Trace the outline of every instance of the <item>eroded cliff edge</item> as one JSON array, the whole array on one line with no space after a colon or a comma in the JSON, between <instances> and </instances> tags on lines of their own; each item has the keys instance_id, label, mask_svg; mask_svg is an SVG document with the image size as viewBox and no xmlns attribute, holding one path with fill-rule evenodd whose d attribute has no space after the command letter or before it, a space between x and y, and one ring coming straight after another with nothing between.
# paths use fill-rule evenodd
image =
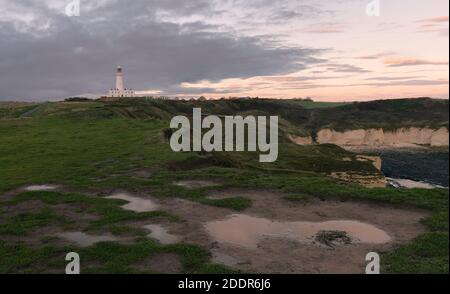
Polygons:
<instances>
[{"instance_id":1,"label":"eroded cliff edge","mask_svg":"<svg viewBox=\"0 0 450 294\"><path fill-rule=\"evenodd\" d=\"M402 148L415 148L438 147L449 147L449 133L448 128L442 127L437 129L412 127L408 128L404 127L392 130L374 129L358 129L354 130L338 131L326 128L319 131L314 135L303 137L290 135L290 139L297 144L301 145L318 144L334 144L346 149L378 149L385 148L389 149Z\"/></svg>"}]
</instances>

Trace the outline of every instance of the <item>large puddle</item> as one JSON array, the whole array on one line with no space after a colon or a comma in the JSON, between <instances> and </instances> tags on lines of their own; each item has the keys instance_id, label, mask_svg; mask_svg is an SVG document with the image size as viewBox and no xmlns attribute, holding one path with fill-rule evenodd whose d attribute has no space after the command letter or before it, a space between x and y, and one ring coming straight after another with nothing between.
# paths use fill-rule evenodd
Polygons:
<instances>
[{"instance_id":1,"label":"large puddle","mask_svg":"<svg viewBox=\"0 0 450 294\"><path fill-rule=\"evenodd\" d=\"M54 185L31 185L24 188L25 191L51 191L56 189L58 187Z\"/></svg>"},{"instance_id":2,"label":"large puddle","mask_svg":"<svg viewBox=\"0 0 450 294\"><path fill-rule=\"evenodd\" d=\"M209 234L219 243L228 243L249 248L257 248L258 243L264 239L271 238L277 238L293 240L299 242L312 244L319 233L326 231L337 231L347 233L350 238L352 243L364 243L381 244L389 242L392 238L385 232L372 225L356 221L346 220L341 220L321 222L277 222L263 218L259 218L241 214L235 214L229 218L221 221L207 222L206 227Z\"/></svg>"},{"instance_id":3,"label":"large puddle","mask_svg":"<svg viewBox=\"0 0 450 294\"><path fill-rule=\"evenodd\" d=\"M99 242L115 241L118 239L114 237L107 235L96 236L87 234L82 232L69 232L65 233L62 233L57 236L59 236L63 238L73 242L83 247L87 247Z\"/></svg>"},{"instance_id":4,"label":"large puddle","mask_svg":"<svg viewBox=\"0 0 450 294\"><path fill-rule=\"evenodd\" d=\"M151 233L147 236L151 238L157 240L162 244L166 244L164 245L177 243L179 240L177 236L168 233L167 230L160 225L150 224L152 225L148 225L144 226L144 228L151 231Z\"/></svg>"},{"instance_id":5,"label":"large puddle","mask_svg":"<svg viewBox=\"0 0 450 294\"><path fill-rule=\"evenodd\" d=\"M136 212L148 212L157 210L159 207L155 202L149 199L148 199L132 196L126 193L119 193L112 195L105 198L112 199L118 199L127 201L130 202L122 206L123 209L130 210Z\"/></svg>"}]
</instances>

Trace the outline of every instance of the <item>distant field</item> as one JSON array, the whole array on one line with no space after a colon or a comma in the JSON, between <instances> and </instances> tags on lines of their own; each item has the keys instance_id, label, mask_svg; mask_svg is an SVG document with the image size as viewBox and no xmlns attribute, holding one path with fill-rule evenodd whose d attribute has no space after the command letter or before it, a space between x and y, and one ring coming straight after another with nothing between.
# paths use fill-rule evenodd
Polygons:
<instances>
[{"instance_id":1,"label":"distant field","mask_svg":"<svg viewBox=\"0 0 450 294\"><path fill-rule=\"evenodd\" d=\"M328 108L341 106L349 104L350 103L342 102L325 102L299 101L297 100L293 102L301 106L308 109L323 108Z\"/></svg>"},{"instance_id":2,"label":"distant field","mask_svg":"<svg viewBox=\"0 0 450 294\"><path fill-rule=\"evenodd\" d=\"M1 102L0 100L0 109L8 108L11 109L26 107L27 107L39 104L38 102Z\"/></svg>"}]
</instances>

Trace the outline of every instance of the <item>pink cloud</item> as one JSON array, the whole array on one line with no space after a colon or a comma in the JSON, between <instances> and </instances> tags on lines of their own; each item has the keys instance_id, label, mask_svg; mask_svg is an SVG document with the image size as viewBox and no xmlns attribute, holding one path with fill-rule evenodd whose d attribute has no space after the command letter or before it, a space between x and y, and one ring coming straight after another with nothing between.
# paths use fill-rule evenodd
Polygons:
<instances>
[{"instance_id":1,"label":"pink cloud","mask_svg":"<svg viewBox=\"0 0 450 294\"><path fill-rule=\"evenodd\" d=\"M384 60L384 64L390 67L412 66L427 65L447 65L450 63L447 61L434 61L428 60L409 57L396 57L394 58L388 58Z\"/></svg>"},{"instance_id":2,"label":"pink cloud","mask_svg":"<svg viewBox=\"0 0 450 294\"><path fill-rule=\"evenodd\" d=\"M438 17L420 20L418 22L422 24L419 27L418 32L424 33L435 32L439 33L443 36L448 36L448 27L449 17L447 16L442 16Z\"/></svg>"},{"instance_id":3,"label":"pink cloud","mask_svg":"<svg viewBox=\"0 0 450 294\"><path fill-rule=\"evenodd\" d=\"M358 59L378 59L384 57L386 57L391 56L396 54L393 52L382 52L380 53L379 53L368 55L358 57Z\"/></svg>"},{"instance_id":4,"label":"pink cloud","mask_svg":"<svg viewBox=\"0 0 450 294\"><path fill-rule=\"evenodd\" d=\"M310 33L322 34L337 33L343 33L344 31L344 26L343 24L333 23L321 23L323 24L319 24L311 25L311 26L300 29L301 32Z\"/></svg>"},{"instance_id":5,"label":"pink cloud","mask_svg":"<svg viewBox=\"0 0 450 294\"><path fill-rule=\"evenodd\" d=\"M449 22L449 16L438 16L440 17L436 17L427 19L419 20L419 22L429 22L436 23Z\"/></svg>"}]
</instances>

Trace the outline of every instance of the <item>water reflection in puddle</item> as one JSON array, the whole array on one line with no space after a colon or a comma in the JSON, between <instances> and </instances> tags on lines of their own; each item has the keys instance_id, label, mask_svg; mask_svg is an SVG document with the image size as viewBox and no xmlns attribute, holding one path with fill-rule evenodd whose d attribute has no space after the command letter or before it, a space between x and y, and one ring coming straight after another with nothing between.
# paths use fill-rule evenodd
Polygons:
<instances>
[{"instance_id":1,"label":"water reflection in puddle","mask_svg":"<svg viewBox=\"0 0 450 294\"><path fill-rule=\"evenodd\" d=\"M57 187L53 185L31 185L24 188L25 191L48 191L55 190Z\"/></svg>"},{"instance_id":2,"label":"water reflection in puddle","mask_svg":"<svg viewBox=\"0 0 450 294\"><path fill-rule=\"evenodd\" d=\"M214 181L202 180L180 180L182 181L177 181L173 183L174 185L179 186L186 188L190 188L193 189L198 188L202 188L220 185L220 184Z\"/></svg>"},{"instance_id":3,"label":"water reflection in puddle","mask_svg":"<svg viewBox=\"0 0 450 294\"><path fill-rule=\"evenodd\" d=\"M162 244L173 244L178 242L178 237L174 235L168 233L166 229L164 229L161 225L157 225L151 224L152 225L148 225L144 226L144 228L151 231L151 233L147 236L149 237L157 240Z\"/></svg>"},{"instance_id":4,"label":"water reflection in puddle","mask_svg":"<svg viewBox=\"0 0 450 294\"><path fill-rule=\"evenodd\" d=\"M220 243L229 243L250 248L256 248L258 243L265 238L283 238L305 243L312 243L317 233L321 231L344 231L352 238L354 243L369 243L380 244L389 242L392 239L385 232L372 225L363 223L356 221L344 220L321 222L317 223L311 222L277 222L267 219L248 216L249 215L236 214L225 220L209 222L205 225L208 232L214 239Z\"/></svg>"},{"instance_id":5,"label":"water reflection in puddle","mask_svg":"<svg viewBox=\"0 0 450 294\"><path fill-rule=\"evenodd\" d=\"M96 236L87 234L82 232L68 232L66 233L62 233L57 236L59 236L63 238L73 242L83 247L87 247L99 242L115 241L118 239L114 237L107 235Z\"/></svg>"},{"instance_id":6,"label":"water reflection in puddle","mask_svg":"<svg viewBox=\"0 0 450 294\"><path fill-rule=\"evenodd\" d=\"M155 203L152 200L133 196L130 195L125 193L119 193L107 197L105 198L112 199L118 199L127 201L130 202L122 206L123 209L130 210L136 212L148 212L157 210L159 206Z\"/></svg>"}]
</instances>

